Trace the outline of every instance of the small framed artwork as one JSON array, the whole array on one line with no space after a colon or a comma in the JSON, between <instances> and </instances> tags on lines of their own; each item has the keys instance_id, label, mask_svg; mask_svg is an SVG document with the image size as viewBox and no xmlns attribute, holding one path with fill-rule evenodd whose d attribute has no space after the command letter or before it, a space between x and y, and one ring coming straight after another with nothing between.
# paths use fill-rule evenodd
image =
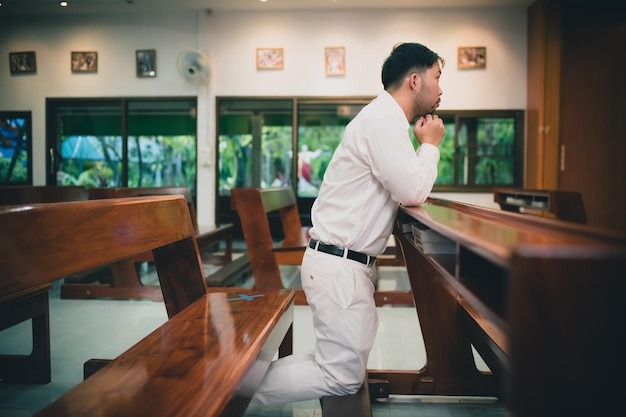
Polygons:
<instances>
[{"instance_id":1,"label":"small framed artwork","mask_svg":"<svg viewBox=\"0 0 626 417\"><path fill-rule=\"evenodd\" d=\"M72 72L97 72L97 52L93 52L71 52L71 68Z\"/></svg>"},{"instance_id":2,"label":"small framed artwork","mask_svg":"<svg viewBox=\"0 0 626 417\"><path fill-rule=\"evenodd\" d=\"M36 55L34 51L29 51L27 52L17 52L9 53L10 72L11 74L32 73L36 72Z\"/></svg>"},{"instance_id":3,"label":"small framed artwork","mask_svg":"<svg viewBox=\"0 0 626 417\"><path fill-rule=\"evenodd\" d=\"M458 68L463 69L486 68L486 47L458 47Z\"/></svg>"},{"instance_id":4,"label":"small framed artwork","mask_svg":"<svg viewBox=\"0 0 626 417\"><path fill-rule=\"evenodd\" d=\"M156 50L136 50L136 69L137 77L143 78L146 77L156 77Z\"/></svg>"},{"instance_id":5,"label":"small framed artwork","mask_svg":"<svg viewBox=\"0 0 626 417\"><path fill-rule=\"evenodd\" d=\"M284 55L283 48L256 48L256 69L282 69L284 66Z\"/></svg>"},{"instance_id":6,"label":"small framed artwork","mask_svg":"<svg viewBox=\"0 0 626 417\"><path fill-rule=\"evenodd\" d=\"M328 76L336 76L345 75L345 47L326 47L325 50L325 74Z\"/></svg>"}]
</instances>

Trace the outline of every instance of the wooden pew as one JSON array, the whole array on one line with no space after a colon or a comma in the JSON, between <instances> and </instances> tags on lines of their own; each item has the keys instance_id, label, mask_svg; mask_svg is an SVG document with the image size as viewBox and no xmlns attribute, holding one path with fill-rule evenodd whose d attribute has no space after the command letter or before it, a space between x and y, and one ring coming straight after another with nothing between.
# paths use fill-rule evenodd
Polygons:
<instances>
[{"instance_id":1,"label":"wooden pew","mask_svg":"<svg viewBox=\"0 0 626 417\"><path fill-rule=\"evenodd\" d=\"M196 237L203 261L222 266L220 269L206 277L206 284L211 287L222 287L231 286L240 277L249 272L250 266L248 256L244 255L233 261L232 224L209 226L198 225L194 202L189 187L174 187L98 188L92 188L88 190L89 200L97 199L120 198L157 195L183 195L187 203ZM152 261L152 253L148 252L143 254L117 262L111 265L111 278L109 282L102 283L84 282L66 279L61 288L61 299L82 299L103 297L124 298L147 298L156 301L162 300L161 292L157 286L145 285L141 282L136 263ZM221 242L225 242L225 248L224 255L218 256L208 252Z\"/></svg>"},{"instance_id":2,"label":"wooden pew","mask_svg":"<svg viewBox=\"0 0 626 417\"><path fill-rule=\"evenodd\" d=\"M128 416L140 414L166 416L190 415L195 416L241 415L261 380L277 348L282 354L290 353L294 292L285 290L241 293L207 293L201 260L187 204L182 196L160 196L32 205L28 207L9 207L0 209L0 253L11 255L0 258L0 300L37 285L47 284L73 272L115 262L152 249L169 320L101 370L68 392L37 415L45 416Z\"/></svg>"},{"instance_id":3,"label":"wooden pew","mask_svg":"<svg viewBox=\"0 0 626 417\"><path fill-rule=\"evenodd\" d=\"M507 211L535 215L583 224L587 223L586 215L581 193L568 191L548 190L519 189L511 188L496 188L494 191L494 202L498 203L501 209Z\"/></svg>"},{"instance_id":4,"label":"wooden pew","mask_svg":"<svg viewBox=\"0 0 626 417\"><path fill-rule=\"evenodd\" d=\"M431 199L421 207L400 207L395 230L405 257L427 355L425 368L414 371L369 370L369 377L386 381L391 394L420 394L494 396L504 401L520 416L561 415L564 409L593 404L586 414L594 414L593 407L602 407L607 399L603 395L621 392L623 374L626 370L621 332L626 315L621 296L625 283L623 276L626 265L626 237L581 225L533 216L527 216L441 200ZM473 345L489 367L490 372L478 371L472 354Z\"/></svg>"},{"instance_id":5,"label":"wooden pew","mask_svg":"<svg viewBox=\"0 0 626 417\"><path fill-rule=\"evenodd\" d=\"M278 265L300 265L309 240L308 229L302 227L294 193L291 187L262 189L250 188L236 188L231 190L231 208L236 211L240 219L254 278L254 285L255 289L278 288L283 288L282 282ZM412 305L413 301L409 292L399 291L375 291L375 297L377 305L395 304L405 304ZM268 216L278 211L284 235L284 239L277 243L277 238L272 235L269 224ZM306 304L306 298L300 289L297 293L296 304ZM395 255L388 260L388 265L399 265Z\"/></svg>"},{"instance_id":6,"label":"wooden pew","mask_svg":"<svg viewBox=\"0 0 626 417\"><path fill-rule=\"evenodd\" d=\"M86 188L82 186L0 186L0 206L11 205L18 205L40 203L60 202L65 201L83 201L88 199L88 193Z\"/></svg>"},{"instance_id":7,"label":"wooden pew","mask_svg":"<svg viewBox=\"0 0 626 417\"><path fill-rule=\"evenodd\" d=\"M7 296L0 297L0 331L4 330L17 324L31 319L33 349L29 355L0 355L0 377L8 382L45 384L51 381L49 317L49 302L48 293L51 287L50 283L44 283ZM0 206L19 205L67 201L84 201L88 199L87 189L81 186L0 186Z\"/></svg>"}]
</instances>

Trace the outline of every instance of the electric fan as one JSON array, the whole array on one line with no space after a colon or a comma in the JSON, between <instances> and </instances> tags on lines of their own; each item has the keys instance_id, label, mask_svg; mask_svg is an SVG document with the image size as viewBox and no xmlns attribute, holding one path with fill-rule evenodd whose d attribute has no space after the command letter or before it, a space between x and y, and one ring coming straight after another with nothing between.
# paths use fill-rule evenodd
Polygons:
<instances>
[{"instance_id":1,"label":"electric fan","mask_svg":"<svg viewBox=\"0 0 626 417\"><path fill-rule=\"evenodd\" d=\"M198 50L187 49L180 52L177 59L177 68L182 77L188 81L197 84L206 84L210 79L211 75L208 55Z\"/></svg>"}]
</instances>

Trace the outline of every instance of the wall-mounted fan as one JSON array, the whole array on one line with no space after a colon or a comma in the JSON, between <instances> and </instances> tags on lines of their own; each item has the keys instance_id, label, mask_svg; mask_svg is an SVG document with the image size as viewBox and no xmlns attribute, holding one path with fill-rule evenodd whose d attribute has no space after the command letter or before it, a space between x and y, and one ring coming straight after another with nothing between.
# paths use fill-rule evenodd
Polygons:
<instances>
[{"instance_id":1,"label":"wall-mounted fan","mask_svg":"<svg viewBox=\"0 0 626 417\"><path fill-rule=\"evenodd\" d=\"M177 68L182 77L187 81L198 84L205 84L210 80L211 74L209 59L207 55L203 52L191 49L180 51L177 60Z\"/></svg>"}]
</instances>

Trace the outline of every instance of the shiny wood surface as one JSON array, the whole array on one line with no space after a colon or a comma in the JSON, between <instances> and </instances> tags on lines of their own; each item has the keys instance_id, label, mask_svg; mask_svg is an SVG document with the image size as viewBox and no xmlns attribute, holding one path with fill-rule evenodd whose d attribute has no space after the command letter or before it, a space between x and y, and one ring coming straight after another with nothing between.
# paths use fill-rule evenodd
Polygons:
<instances>
[{"instance_id":1,"label":"shiny wood surface","mask_svg":"<svg viewBox=\"0 0 626 417\"><path fill-rule=\"evenodd\" d=\"M232 224L216 226L198 226L195 207L190 189L186 187L167 186L165 187L135 187L89 188L88 195L90 200L123 198L147 196L180 195L185 198L193 226L196 232L195 237L204 262L222 265L232 262ZM65 282L61 287L61 299L114 298L146 298L155 301L162 301L163 297L160 288L156 286L143 284L137 271L137 263L154 261L152 251L148 251L131 258L123 259L110 265L110 282L104 283L96 283L91 280L84 282ZM215 256L209 253L204 254L202 250L211 249L223 241L227 244L223 255ZM227 286L228 284L217 279L217 275L207 276L207 284L222 286Z\"/></svg>"},{"instance_id":2,"label":"shiny wood surface","mask_svg":"<svg viewBox=\"0 0 626 417\"><path fill-rule=\"evenodd\" d=\"M300 265L306 245L303 241L302 229L292 188L255 189L251 188L236 188L231 191L231 208L237 212L240 220L254 279L254 288L261 290L268 289L284 289L278 264ZM286 237L281 244L276 245L272 236L267 213L279 210L281 222ZM306 296L300 288L296 293L296 305L307 305ZM282 222L295 221L293 227ZM292 247L288 248L285 242L291 242Z\"/></svg>"},{"instance_id":3,"label":"shiny wood surface","mask_svg":"<svg viewBox=\"0 0 626 417\"><path fill-rule=\"evenodd\" d=\"M270 362L291 325L293 318L293 300L296 293L292 290L270 290L242 295L237 292L225 293L210 293L195 302L99 371L38 414L40 416L103 416L120 417L127 416L228 416L241 415L264 375Z\"/></svg>"},{"instance_id":4,"label":"shiny wood surface","mask_svg":"<svg viewBox=\"0 0 626 417\"><path fill-rule=\"evenodd\" d=\"M510 312L508 317L511 371L508 380L508 401L515 417L592 416L614 416L623 415L624 376L626 372L626 339L623 334L626 327L626 306L623 295L626 291L626 246L610 248L570 246L556 246L548 248L526 246L515 250L511 273Z\"/></svg>"},{"instance_id":5,"label":"shiny wood surface","mask_svg":"<svg viewBox=\"0 0 626 417\"><path fill-rule=\"evenodd\" d=\"M401 211L414 218L432 229L477 252L501 266L507 267L513 249L522 244L545 245L567 244L580 245L624 244L626 237L604 230L600 230L585 226L500 211L442 200L431 199L421 207L401 207Z\"/></svg>"},{"instance_id":6,"label":"shiny wood surface","mask_svg":"<svg viewBox=\"0 0 626 417\"><path fill-rule=\"evenodd\" d=\"M163 286L154 288L163 296L169 317L174 315L206 293L202 267L185 200L181 196L98 201L76 201L61 203L47 203L0 207L0 316L0 328L4 328L32 318L33 332L33 349L30 355L0 355L0 375L5 381L40 383L50 382L50 356L47 291L40 292L40 288L48 289L50 283L65 276L117 261L157 247L159 254L158 274Z\"/></svg>"},{"instance_id":7,"label":"shiny wood surface","mask_svg":"<svg viewBox=\"0 0 626 417\"><path fill-rule=\"evenodd\" d=\"M559 356L568 356L576 350L578 361L591 363L569 371L574 385L584 373L591 380L595 372L604 372L604 365L595 368L593 357L600 354L604 339L594 329L588 332L595 337L583 344L585 331L601 323L611 323L606 331L613 332L623 324L624 317L618 297L591 295L623 293L622 275L626 264L626 236L577 224L484 208L444 200L430 199L422 207L400 207L395 233L399 239L406 262L426 350L427 359L425 368L410 372L386 372L370 370L370 378L388 379L392 394L491 395L506 399L504 388L511 385L510 372L513 366L524 367L533 362L532 371L520 374L516 387L524 386L524 394L518 394L518 402L533 403L542 388L543 378L553 378L554 385L566 369L550 372L560 366ZM417 221L451 240L457 249L451 254L425 253L400 226ZM532 343L535 352L547 352L547 356L528 355L524 347L532 342L524 340L530 331L521 330L520 322L535 333ZM489 367L490 373L478 372L472 354L472 346L476 348ZM605 380L613 383L618 377L613 373ZM545 323L547 312L555 317ZM582 332L574 340L575 327ZM609 343L614 344L614 337L608 336ZM568 317L578 318L570 324ZM603 276L597 280L594 271ZM596 317L591 323L586 317ZM517 300L512 308L511 299Z\"/></svg>"},{"instance_id":8,"label":"shiny wood surface","mask_svg":"<svg viewBox=\"0 0 626 417\"><path fill-rule=\"evenodd\" d=\"M0 269L3 273L0 282L0 294L12 293L35 285L49 282L71 274L116 261L147 250L187 240L186 245L195 248L193 228L185 200L181 197L145 197L139 198L39 204L0 208L0 251L3 255L0 259ZM202 265L198 259L198 269Z\"/></svg>"}]
</instances>

